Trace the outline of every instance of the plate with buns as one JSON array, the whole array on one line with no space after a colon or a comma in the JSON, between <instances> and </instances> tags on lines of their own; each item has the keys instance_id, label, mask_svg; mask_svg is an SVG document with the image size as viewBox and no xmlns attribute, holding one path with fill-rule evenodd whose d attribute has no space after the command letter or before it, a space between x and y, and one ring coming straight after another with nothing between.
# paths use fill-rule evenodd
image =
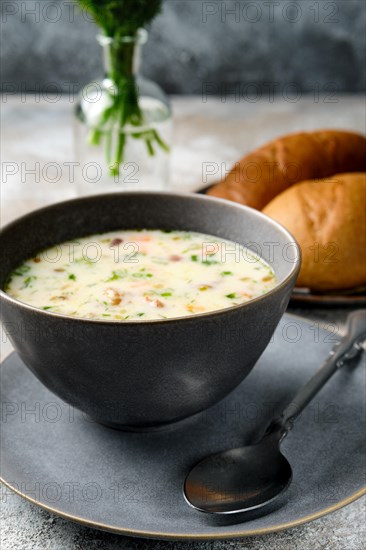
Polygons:
<instances>
[{"instance_id":1,"label":"plate with buns","mask_svg":"<svg viewBox=\"0 0 366 550\"><path fill-rule=\"evenodd\" d=\"M286 227L298 241L302 251L302 266L292 298L297 301L322 305L346 305L366 303L366 137L355 132L339 130L317 130L285 135L266 144L241 158L223 180L198 192L233 201L260 210Z\"/></svg>"}]
</instances>

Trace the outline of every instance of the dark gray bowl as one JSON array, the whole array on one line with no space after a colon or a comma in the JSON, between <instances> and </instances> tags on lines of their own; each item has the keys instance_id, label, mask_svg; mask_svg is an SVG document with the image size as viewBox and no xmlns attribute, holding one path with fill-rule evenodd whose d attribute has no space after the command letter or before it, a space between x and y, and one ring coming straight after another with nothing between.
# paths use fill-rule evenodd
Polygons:
<instances>
[{"instance_id":1,"label":"dark gray bowl","mask_svg":"<svg viewBox=\"0 0 366 550\"><path fill-rule=\"evenodd\" d=\"M0 291L2 317L5 330L24 363L46 386L63 400L100 422L117 427L146 428L178 420L204 409L224 397L246 377L267 345L288 303L300 266L300 251L292 236L281 226L259 212L230 202L205 196L156 193L120 193L88 197L55 204L30 213L5 227L0 234L0 288L3 289L9 272L23 261L45 248L67 240L116 229L147 228L190 230L211 234L240 243L260 252L262 257L274 268L279 283L272 291L247 303L210 313L166 320L121 322L80 319L37 309L21 302Z\"/></svg>"}]
</instances>

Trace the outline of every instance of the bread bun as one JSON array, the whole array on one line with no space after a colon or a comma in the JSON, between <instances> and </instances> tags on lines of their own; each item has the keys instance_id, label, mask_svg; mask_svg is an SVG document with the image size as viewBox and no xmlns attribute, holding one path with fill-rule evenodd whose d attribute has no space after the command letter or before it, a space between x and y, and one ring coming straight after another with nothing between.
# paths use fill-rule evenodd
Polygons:
<instances>
[{"instance_id":1,"label":"bread bun","mask_svg":"<svg viewBox=\"0 0 366 550\"><path fill-rule=\"evenodd\" d=\"M302 251L302 266L296 285L318 291L346 289L361 285L366 283L366 173L339 174L327 179L307 181L294 185L273 199L263 210L265 214L278 221L290 231L299 243Z\"/></svg>"},{"instance_id":2,"label":"bread bun","mask_svg":"<svg viewBox=\"0 0 366 550\"><path fill-rule=\"evenodd\" d=\"M233 168L224 180L211 188L207 194L238 202L261 210L267 204L277 195L294 184L305 180L328 177L336 173L351 172L366 172L366 140L364 136L352 132L329 130L313 131L287 135L265 145L241 159Z\"/></svg>"}]
</instances>

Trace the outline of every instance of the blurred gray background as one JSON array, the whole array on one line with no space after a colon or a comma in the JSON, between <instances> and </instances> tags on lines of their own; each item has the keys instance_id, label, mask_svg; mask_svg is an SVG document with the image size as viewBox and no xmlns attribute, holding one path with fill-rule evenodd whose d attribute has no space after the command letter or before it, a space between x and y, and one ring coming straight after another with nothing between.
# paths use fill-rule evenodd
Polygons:
<instances>
[{"instance_id":1,"label":"blurred gray background","mask_svg":"<svg viewBox=\"0 0 366 550\"><path fill-rule=\"evenodd\" d=\"M150 40L143 51L143 73L160 83L167 92L178 94L201 94L203 89L216 96L241 87L246 94L255 96L270 89L279 94L288 95L305 92L332 93L336 91L356 92L365 90L365 0L300 0L296 1L276 0L234 1L165 0L162 12L150 27ZM9 93L56 89L65 92L76 89L102 75L102 60L100 48L95 39L97 29L70 0L1 0L1 49L2 89Z\"/></svg>"}]
</instances>

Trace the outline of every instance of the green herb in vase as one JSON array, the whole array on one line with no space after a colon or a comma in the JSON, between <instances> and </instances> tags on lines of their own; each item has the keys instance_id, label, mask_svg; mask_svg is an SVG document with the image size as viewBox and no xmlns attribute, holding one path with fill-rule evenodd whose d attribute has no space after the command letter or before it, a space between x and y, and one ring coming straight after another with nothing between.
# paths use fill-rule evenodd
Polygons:
<instances>
[{"instance_id":1,"label":"green herb in vase","mask_svg":"<svg viewBox=\"0 0 366 550\"><path fill-rule=\"evenodd\" d=\"M87 125L87 140L90 146L103 148L105 161L110 176L116 178L120 176L122 166L126 163L133 164L127 154L128 142L132 140L144 144L144 149L148 157L153 158L164 152L166 156L170 149L168 142L159 130L159 122L170 116L168 101L158 86L151 82L148 89L156 99L154 109L144 109L141 103L141 92L137 72L137 64L140 44L146 42L147 34L143 27L149 24L161 9L162 0L78 0L80 5L94 20L103 33L97 39L104 49L105 78L102 84L102 96L98 106L94 105L96 99L85 101L83 106L78 108L77 117ZM140 151L136 170L141 170L141 149Z\"/></svg>"}]
</instances>

